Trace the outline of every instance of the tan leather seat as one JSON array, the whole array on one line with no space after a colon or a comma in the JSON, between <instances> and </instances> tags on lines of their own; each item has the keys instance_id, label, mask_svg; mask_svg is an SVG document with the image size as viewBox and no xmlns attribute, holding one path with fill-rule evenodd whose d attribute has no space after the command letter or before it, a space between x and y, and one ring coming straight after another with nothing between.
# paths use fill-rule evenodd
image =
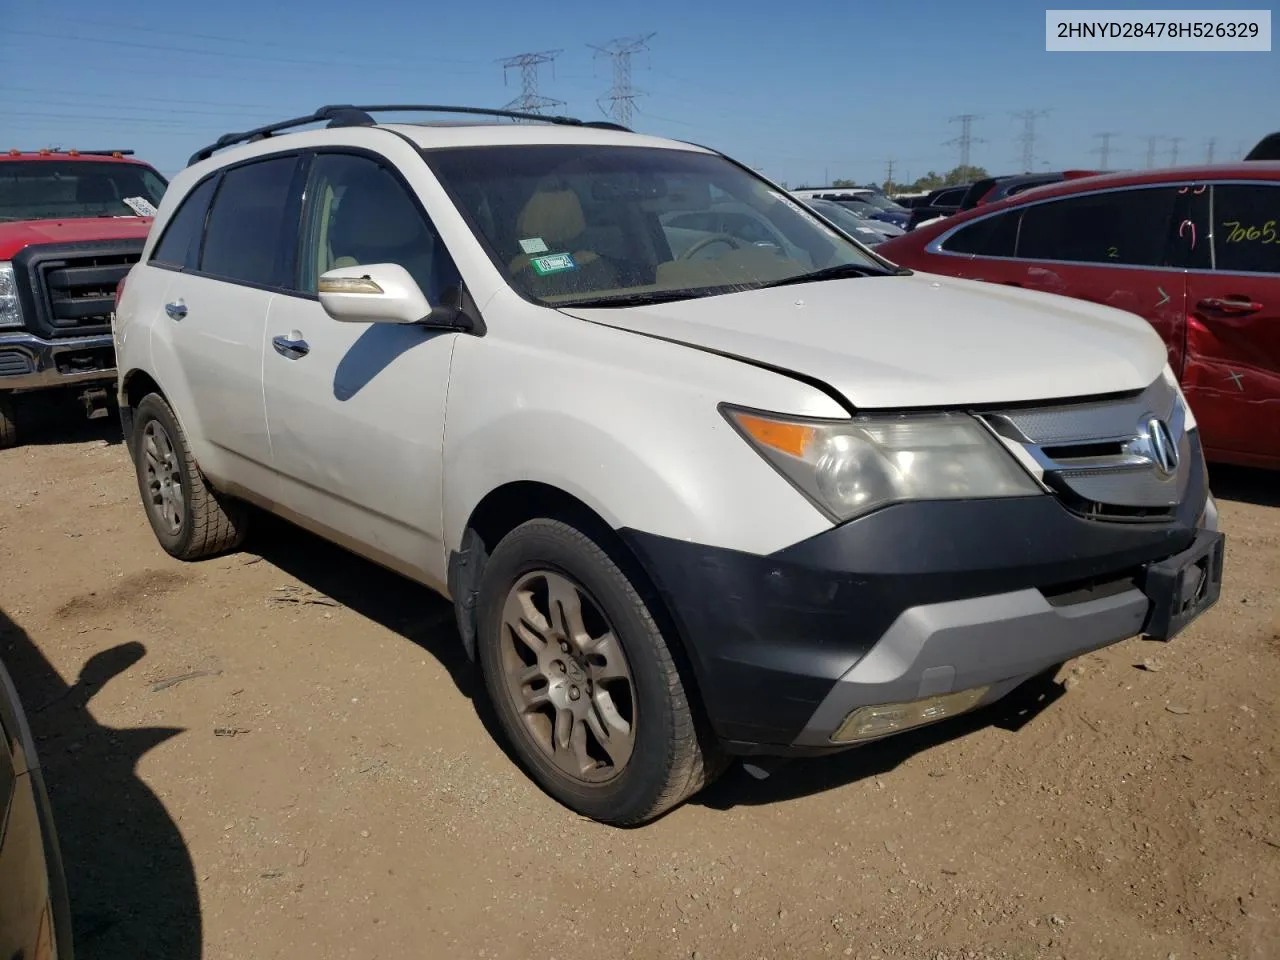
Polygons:
<instances>
[{"instance_id":1,"label":"tan leather seat","mask_svg":"<svg viewBox=\"0 0 1280 960\"><path fill-rule=\"evenodd\" d=\"M615 281L614 270L594 252L578 245L586 228L586 222L580 199L571 188L540 190L532 195L524 207L517 221L518 239L540 239L548 247L545 253L521 253L512 260L508 272L514 277L531 270L531 260L549 253L570 253L579 270L537 278L548 281L554 275L565 279L577 273L575 285L591 289L604 289L612 286Z\"/></svg>"},{"instance_id":2,"label":"tan leather seat","mask_svg":"<svg viewBox=\"0 0 1280 960\"><path fill-rule=\"evenodd\" d=\"M425 228L422 218L405 193L389 175L380 170L371 170L368 174L348 184L328 230L327 243L330 259L328 269L376 263L398 263L408 271L427 295L431 295L434 238Z\"/></svg>"}]
</instances>

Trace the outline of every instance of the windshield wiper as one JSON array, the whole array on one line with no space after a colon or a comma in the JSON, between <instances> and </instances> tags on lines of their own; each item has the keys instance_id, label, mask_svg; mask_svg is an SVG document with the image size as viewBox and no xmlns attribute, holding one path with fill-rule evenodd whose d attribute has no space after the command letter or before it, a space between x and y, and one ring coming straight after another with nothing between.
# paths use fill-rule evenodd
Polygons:
<instances>
[{"instance_id":1,"label":"windshield wiper","mask_svg":"<svg viewBox=\"0 0 1280 960\"><path fill-rule=\"evenodd\" d=\"M840 264L766 283L761 285L760 289L779 287L802 283L858 277L871 277L897 275L905 275L905 271L889 271L866 265L852 264Z\"/></svg>"},{"instance_id":2,"label":"windshield wiper","mask_svg":"<svg viewBox=\"0 0 1280 960\"><path fill-rule=\"evenodd\" d=\"M613 295L553 304L558 308L626 307L648 305L698 298L707 295L699 291L681 290L658 291Z\"/></svg>"}]
</instances>

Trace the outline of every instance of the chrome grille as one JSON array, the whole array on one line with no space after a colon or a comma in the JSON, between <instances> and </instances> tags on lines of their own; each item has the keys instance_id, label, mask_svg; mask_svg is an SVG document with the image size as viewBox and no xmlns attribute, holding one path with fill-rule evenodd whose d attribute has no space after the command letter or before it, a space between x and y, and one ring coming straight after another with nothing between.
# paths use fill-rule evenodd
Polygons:
<instances>
[{"instance_id":1,"label":"chrome grille","mask_svg":"<svg viewBox=\"0 0 1280 960\"><path fill-rule=\"evenodd\" d=\"M1193 450L1185 410L1175 387L1162 377L1141 393L1119 399L987 413L983 418L1016 457L1073 510L1097 519L1166 520L1184 497L1191 474ZM1170 470L1170 451L1176 451L1176 465Z\"/></svg>"}]
</instances>

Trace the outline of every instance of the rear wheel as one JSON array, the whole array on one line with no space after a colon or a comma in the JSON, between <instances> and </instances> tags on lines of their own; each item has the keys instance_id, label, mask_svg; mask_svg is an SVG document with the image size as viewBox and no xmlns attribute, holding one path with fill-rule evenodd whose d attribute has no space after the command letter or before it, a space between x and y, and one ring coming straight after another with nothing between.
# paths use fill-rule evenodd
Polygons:
<instances>
[{"instance_id":1,"label":"rear wheel","mask_svg":"<svg viewBox=\"0 0 1280 960\"><path fill-rule=\"evenodd\" d=\"M540 519L522 524L499 542L488 559L480 587L478 648L485 682L502 727L532 778L556 799L585 816L616 825L633 825L653 819L700 789L707 780L714 747L700 738L690 697L669 645L642 596L600 545L578 529L559 521Z\"/></svg>"},{"instance_id":2,"label":"rear wheel","mask_svg":"<svg viewBox=\"0 0 1280 960\"><path fill-rule=\"evenodd\" d=\"M0 393L0 449L16 446L18 442L18 433L16 419L15 406L11 398Z\"/></svg>"},{"instance_id":3,"label":"rear wheel","mask_svg":"<svg viewBox=\"0 0 1280 960\"><path fill-rule=\"evenodd\" d=\"M245 504L219 494L208 485L194 460L181 427L167 402L157 394L148 394L137 406L133 421L133 449L140 494L154 533L165 551L179 560L195 560L233 549L242 542L247 530L248 512Z\"/></svg>"}]
</instances>

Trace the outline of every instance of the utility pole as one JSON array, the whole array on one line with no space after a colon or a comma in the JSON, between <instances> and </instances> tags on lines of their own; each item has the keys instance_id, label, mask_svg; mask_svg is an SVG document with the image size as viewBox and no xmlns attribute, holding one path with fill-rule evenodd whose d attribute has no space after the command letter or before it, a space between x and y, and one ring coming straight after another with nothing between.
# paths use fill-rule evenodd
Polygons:
<instances>
[{"instance_id":1,"label":"utility pole","mask_svg":"<svg viewBox=\"0 0 1280 960\"><path fill-rule=\"evenodd\" d=\"M1095 137L1100 139L1101 143L1099 147L1093 149L1091 152L1098 154L1100 158L1100 163L1099 167L1101 171L1107 171L1110 157L1113 151L1119 152L1118 148L1111 147L1111 139L1119 134L1112 132L1095 133Z\"/></svg>"},{"instance_id":2,"label":"utility pole","mask_svg":"<svg viewBox=\"0 0 1280 960\"><path fill-rule=\"evenodd\" d=\"M1178 159L1180 142L1185 138L1182 137L1170 137L1170 166L1176 166Z\"/></svg>"},{"instance_id":3,"label":"utility pole","mask_svg":"<svg viewBox=\"0 0 1280 960\"><path fill-rule=\"evenodd\" d=\"M631 127L634 101L641 94L631 86L631 59L634 54L647 49L648 41L656 34L650 33L642 36L613 39L602 45L588 45L597 52L596 57L604 54L613 60L613 87L597 102L604 114L623 126Z\"/></svg>"},{"instance_id":4,"label":"utility pole","mask_svg":"<svg viewBox=\"0 0 1280 960\"><path fill-rule=\"evenodd\" d=\"M1215 150L1216 146L1216 137L1211 137L1207 139L1206 148L1206 163L1210 164L1214 163Z\"/></svg>"},{"instance_id":5,"label":"utility pole","mask_svg":"<svg viewBox=\"0 0 1280 960\"><path fill-rule=\"evenodd\" d=\"M1027 110L1011 115L1016 119L1023 120L1023 131L1017 139L1022 145L1022 164L1025 174L1033 171L1035 160L1035 154L1034 147L1036 139L1035 124L1037 119L1048 115L1048 110Z\"/></svg>"},{"instance_id":6,"label":"utility pole","mask_svg":"<svg viewBox=\"0 0 1280 960\"><path fill-rule=\"evenodd\" d=\"M561 50L525 53L497 61L504 68L504 86L510 69L520 68L522 94L505 105L506 109L538 114L546 108L564 105L564 101L540 96L538 92L538 67L545 63L554 64L554 60L562 51Z\"/></svg>"},{"instance_id":7,"label":"utility pole","mask_svg":"<svg viewBox=\"0 0 1280 960\"><path fill-rule=\"evenodd\" d=\"M973 136L972 130L973 122L982 117L971 114L965 114L949 118L948 122L958 122L962 125L960 135L944 143L944 145L957 145L959 149L959 159L961 167L970 167L971 148L973 144L986 142Z\"/></svg>"},{"instance_id":8,"label":"utility pole","mask_svg":"<svg viewBox=\"0 0 1280 960\"><path fill-rule=\"evenodd\" d=\"M1147 169L1152 169L1155 165L1156 148L1160 137L1152 135L1147 137L1147 142L1146 165Z\"/></svg>"},{"instance_id":9,"label":"utility pole","mask_svg":"<svg viewBox=\"0 0 1280 960\"><path fill-rule=\"evenodd\" d=\"M890 158L885 161L886 168L885 179L885 189L890 189L894 183L893 176L894 167L896 162L894 158Z\"/></svg>"}]
</instances>

